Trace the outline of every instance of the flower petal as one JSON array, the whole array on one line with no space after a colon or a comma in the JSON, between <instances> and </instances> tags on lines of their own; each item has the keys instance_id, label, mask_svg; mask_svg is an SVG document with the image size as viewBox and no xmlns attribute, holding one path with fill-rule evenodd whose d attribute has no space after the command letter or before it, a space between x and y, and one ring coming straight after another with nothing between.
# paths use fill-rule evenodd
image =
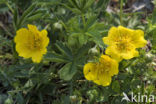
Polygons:
<instances>
[{"instance_id":1,"label":"flower petal","mask_svg":"<svg viewBox=\"0 0 156 104\"><path fill-rule=\"evenodd\" d=\"M38 63L40 63L42 59L43 55L42 53L38 52L37 52L33 54L32 57L33 62Z\"/></svg>"},{"instance_id":2,"label":"flower petal","mask_svg":"<svg viewBox=\"0 0 156 104\"><path fill-rule=\"evenodd\" d=\"M95 70L96 70L95 67L95 63L88 63L86 64L85 65L83 71L84 75L87 80L94 80L95 78L95 73L96 75Z\"/></svg>"},{"instance_id":3,"label":"flower petal","mask_svg":"<svg viewBox=\"0 0 156 104\"><path fill-rule=\"evenodd\" d=\"M48 46L49 42L49 39L47 35L48 34L46 30L42 30L40 33L42 38L42 44L44 48Z\"/></svg>"},{"instance_id":4,"label":"flower petal","mask_svg":"<svg viewBox=\"0 0 156 104\"><path fill-rule=\"evenodd\" d=\"M16 33L16 37L15 35L14 42L17 43L22 43L26 42L29 34L29 31L27 29L23 28L19 29Z\"/></svg>"},{"instance_id":5,"label":"flower petal","mask_svg":"<svg viewBox=\"0 0 156 104\"><path fill-rule=\"evenodd\" d=\"M113 59L112 58L111 65L112 63L109 73L110 76L117 75L119 71L118 69L119 65L117 61Z\"/></svg>"},{"instance_id":6,"label":"flower petal","mask_svg":"<svg viewBox=\"0 0 156 104\"><path fill-rule=\"evenodd\" d=\"M16 51L18 52L19 56L26 58L30 58L31 57L31 53L30 49L29 49L24 45L26 44L17 44L16 47ZM21 47L22 47L22 48L21 49Z\"/></svg>"},{"instance_id":7,"label":"flower petal","mask_svg":"<svg viewBox=\"0 0 156 104\"><path fill-rule=\"evenodd\" d=\"M111 80L111 76L108 75L110 74L105 73L104 74L100 74L98 75L98 79L93 81L95 82L95 83L99 85L106 86L110 85L112 78Z\"/></svg>"},{"instance_id":8,"label":"flower petal","mask_svg":"<svg viewBox=\"0 0 156 104\"><path fill-rule=\"evenodd\" d=\"M131 37L132 35L134 30L128 28L122 27L124 26L118 26L118 30L120 35L120 37Z\"/></svg>"},{"instance_id":9,"label":"flower petal","mask_svg":"<svg viewBox=\"0 0 156 104\"><path fill-rule=\"evenodd\" d=\"M38 32L38 30L36 26L34 25L29 24L27 25L29 30L33 32Z\"/></svg>"},{"instance_id":10,"label":"flower petal","mask_svg":"<svg viewBox=\"0 0 156 104\"><path fill-rule=\"evenodd\" d=\"M105 53L108 55L109 55L113 58L119 62L123 59L122 58L120 54L116 49L115 51L115 46L111 45L112 46L108 46Z\"/></svg>"},{"instance_id":11,"label":"flower petal","mask_svg":"<svg viewBox=\"0 0 156 104\"><path fill-rule=\"evenodd\" d=\"M135 50L132 50L126 53L121 53L122 58L126 59L126 60L130 59L134 57L138 57L139 56L139 52L134 49Z\"/></svg>"},{"instance_id":12,"label":"flower petal","mask_svg":"<svg viewBox=\"0 0 156 104\"><path fill-rule=\"evenodd\" d=\"M110 45L110 42L108 37L103 37L103 41L106 45Z\"/></svg>"},{"instance_id":13,"label":"flower petal","mask_svg":"<svg viewBox=\"0 0 156 104\"><path fill-rule=\"evenodd\" d=\"M108 35L108 37L107 38L103 38L104 43L108 45L110 45L114 43L114 41L116 41L120 35L117 27L113 27L109 30Z\"/></svg>"},{"instance_id":14,"label":"flower petal","mask_svg":"<svg viewBox=\"0 0 156 104\"><path fill-rule=\"evenodd\" d=\"M147 43L147 42L144 38L144 32L141 30L138 30L134 31L134 33L132 37L132 42L135 46L136 48L140 48L144 47Z\"/></svg>"}]
</instances>

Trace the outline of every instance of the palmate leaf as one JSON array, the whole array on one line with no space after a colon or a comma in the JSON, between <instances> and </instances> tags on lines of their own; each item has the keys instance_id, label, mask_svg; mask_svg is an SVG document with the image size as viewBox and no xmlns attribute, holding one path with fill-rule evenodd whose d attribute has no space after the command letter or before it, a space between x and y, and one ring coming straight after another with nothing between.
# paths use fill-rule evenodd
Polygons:
<instances>
[{"instance_id":1,"label":"palmate leaf","mask_svg":"<svg viewBox=\"0 0 156 104\"><path fill-rule=\"evenodd\" d=\"M93 41L99 46L102 48L106 47L105 46L103 42L101 34L97 31L89 31L91 32L87 32L86 35L90 36L92 41Z\"/></svg>"},{"instance_id":2,"label":"palmate leaf","mask_svg":"<svg viewBox=\"0 0 156 104\"><path fill-rule=\"evenodd\" d=\"M17 25L17 29L21 27L22 23L23 24L27 17L31 15L35 9L36 5L34 2L29 8L25 10L25 11L21 17L19 21L16 25Z\"/></svg>"},{"instance_id":3,"label":"palmate leaf","mask_svg":"<svg viewBox=\"0 0 156 104\"><path fill-rule=\"evenodd\" d=\"M106 23L95 23L95 24L91 26L88 30L89 31L94 31L95 30L101 32L99 33L103 33L108 32L109 28L109 27L104 24Z\"/></svg>"},{"instance_id":4,"label":"palmate leaf","mask_svg":"<svg viewBox=\"0 0 156 104\"><path fill-rule=\"evenodd\" d=\"M63 66L59 72L60 78L67 81L72 79L74 75L75 75L77 71L77 66L78 68L79 64L82 64L84 60L81 59L86 59L82 56L84 56L84 54L88 52L90 46L88 45L90 44L85 44L87 45L84 45L78 50L76 54L74 54L74 56L72 57L74 57L73 61L70 62L65 65L64 64L64 68Z\"/></svg>"},{"instance_id":5,"label":"palmate leaf","mask_svg":"<svg viewBox=\"0 0 156 104\"><path fill-rule=\"evenodd\" d=\"M80 33L73 33L69 36L68 41L68 42L70 45L79 44L81 46L82 46L87 43L87 41L88 37L82 32L78 32Z\"/></svg>"},{"instance_id":6,"label":"palmate leaf","mask_svg":"<svg viewBox=\"0 0 156 104\"><path fill-rule=\"evenodd\" d=\"M71 62L69 61L71 60L66 57L62 55L58 54L54 52L48 52L44 57L44 59L49 61L56 62L64 63Z\"/></svg>"},{"instance_id":7,"label":"palmate leaf","mask_svg":"<svg viewBox=\"0 0 156 104\"><path fill-rule=\"evenodd\" d=\"M90 9L91 5L96 1L94 0L68 0L69 4L66 5L62 4L63 5L68 9L77 14L81 14L86 12L88 9L89 7Z\"/></svg>"},{"instance_id":8,"label":"palmate leaf","mask_svg":"<svg viewBox=\"0 0 156 104\"><path fill-rule=\"evenodd\" d=\"M74 56L77 62L78 62L79 59L85 56L82 56L89 51L88 50L90 49L90 44L86 44L84 45L80 48L79 49L75 55L74 53Z\"/></svg>"},{"instance_id":9,"label":"palmate leaf","mask_svg":"<svg viewBox=\"0 0 156 104\"><path fill-rule=\"evenodd\" d=\"M77 68L75 64L75 62L71 62L73 63L69 63L65 65L64 64L64 68L63 66L59 72L60 78L66 80L66 81L71 80L76 73L77 72Z\"/></svg>"},{"instance_id":10,"label":"palmate leaf","mask_svg":"<svg viewBox=\"0 0 156 104\"><path fill-rule=\"evenodd\" d=\"M90 45L88 44L84 45L80 48L78 50L75 54L71 52L71 51L66 45L61 42L56 42L56 46L61 53L60 54L53 52L48 52L47 55L45 55L44 59L47 60L54 62L66 63L65 64L60 70L59 73L60 78L67 81L72 79L74 75L75 75L77 71L77 67L81 64L83 63L85 58L84 59L83 55L88 52Z\"/></svg>"},{"instance_id":11,"label":"palmate leaf","mask_svg":"<svg viewBox=\"0 0 156 104\"><path fill-rule=\"evenodd\" d=\"M97 15L93 15L95 16L91 16L90 19L89 17L86 23L86 28L87 30L95 24L97 20ZM94 29L95 29L95 28L94 27Z\"/></svg>"},{"instance_id":12,"label":"palmate leaf","mask_svg":"<svg viewBox=\"0 0 156 104\"><path fill-rule=\"evenodd\" d=\"M71 51L66 45L61 42L57 41L55 45L56 45L56 46L62 54L70 58L70 59L74 58L72 56L72 52Z\"/></svg>"},{"instance_id":13,"label":"palmate leaf","mask_svg":"<svg viewBox=\"0 0 156 104\"><path fill-rule=\"evenodd\" d=\"M67 63L72 61L73 60L73 56L71 51L66 45L61 42L57 41L55 45L60 52L62 54L59 54L55 52L48 52L44 57L44 59L50 61L54 62Z\"/></svg>"}]
</instances>

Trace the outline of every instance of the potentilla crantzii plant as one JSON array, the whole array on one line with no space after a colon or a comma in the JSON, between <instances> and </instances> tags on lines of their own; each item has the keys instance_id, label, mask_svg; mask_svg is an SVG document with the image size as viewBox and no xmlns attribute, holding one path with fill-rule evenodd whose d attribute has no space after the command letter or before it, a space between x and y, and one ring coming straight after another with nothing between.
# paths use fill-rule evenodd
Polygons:
<instances>
[{"instance_id":1,"label":"potentilla crantzii plant","mask_svg":"<svg viewBox=\"0 0 156 104\"><path fill-rule=\"evenodd\" d=\"M156 4L151 2L153 0L0 0L0 104L116 104L143 103L147 104L154 103L156 77L156 10L152 9ZM140 2L145 5L142 10L140 7Z\"/></svg>"}]
</instances>

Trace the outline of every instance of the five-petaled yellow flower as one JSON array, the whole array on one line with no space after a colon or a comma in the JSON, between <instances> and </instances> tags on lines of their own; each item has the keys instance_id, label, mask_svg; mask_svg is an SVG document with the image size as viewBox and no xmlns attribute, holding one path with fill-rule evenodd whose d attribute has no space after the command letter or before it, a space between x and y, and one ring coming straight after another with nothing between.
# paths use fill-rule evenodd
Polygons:
<instances>
[{"instance_id":1,"label":"five-petaled yellow flower","mask_svg":"<svg viewBox=\"0 0 156 104\"><path fill-rule=\"evenodd\" d=\"M43 55L47 52L47 48L46 47L48 46L49 42L49 38L47 36L47 31L45 30L39 31L36 26L32 25L29 25L28 23L28 29L24 28L19 29L16 33L16 35L14 39L14 40L16 44L16 51L18 52L19 56L26 58L32 58L33 62L38 63L42 60Z\"/></svg>"},{"instance_id":2,"label":"five-petaled yellow flower","mask_svg":"<svg viewBox=\"0 0 156 104\"><path fill-rule=\"evenodd\" d=\"M106 55L102 55L99 60L99 62L95 63L92 62L85 64L83 71L86 79L88 80L92 80L95 83L99 85L106 86L110 85L112 76L117 75L118 73L118 62L115 60Z\"/></svg>"},{"instance_id":3,"label":"five-petaled yellow flower","mask_svg":"<svg viewBox=\"0 0 156 104\"><path fill-rule=\"evenodd\" d=\"M134 30L130 29L120 26L118 27L113 27L109 30L108 35L108 37L104 37L103 39L104 43L108 45L107 49L106 50L106 54L110 55L113 58L119 61L121 61L123 59L130 59L134 57L136 57L140 54L139 53L136 49L136 48L140 48L145 46L147 43L147 42L144 38L144 32L141 30Z\"/></svg>"}]
</instances>

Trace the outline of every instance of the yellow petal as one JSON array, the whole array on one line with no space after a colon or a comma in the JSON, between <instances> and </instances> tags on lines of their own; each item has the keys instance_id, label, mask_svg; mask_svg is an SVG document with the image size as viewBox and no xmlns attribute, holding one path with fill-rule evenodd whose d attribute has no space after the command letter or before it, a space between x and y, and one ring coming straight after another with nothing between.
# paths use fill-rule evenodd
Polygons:
<instances>
[{"instance_id":1,"label":"yellow petal","mask_svg":"<svg viewBox=\"0 0 156 104\"><path fill-rule=\"evenodd\" d=\"M119 71L118 69L119 65L117 61L113 59L112 59L111 63L112 61L111 65L112 63L109 73L110 76L117 75Z\"/></svg>"},{"instance_id":2,"label":"yellow petal","mask_svg":"<svg viewBox=\"0 0 156 104\"><path fill-rule=\"evenodd\" d=\"M110 74L104 73L98 75L98 79L93 81L95 82L95 83L99 85L106 86L110 85L112 78L111 80L111 76L108 75Z\"/></svg>"},{"instance_id":3,"label":"yellow petal","mask_svg":"<svg viewBox=\"0 0 156 104\"><path fill-rule=\"evenodd\" d=\"M47 35L48 34L46 30L42 30L40 33L42 38L42 43L43 47L47 47L49 43L49 39Z\"/></svg>"},{"instance_id":4,"label":"yellow petal","mask_svg":"<svg viewBox=\"0 0 156 104\"><path fill-rule=\"evenodd\" d=\"M136 48L140 48L144 47L147 43L147 42L144 38L144 32L141 30L137 30L135 31L134 32L132 38L132 42L135 46Z\"/></svg>"},{"instance_id":5,"label":"yellow petal","mask_svg":"<svg viewBox=\"0 0 156 104\"><path fill-rule=\"evenodd\" d=\"M121 26L118 26L118 30L120 34L120 37L126 37L124 36L128 37L131 37L133 33L134 30Z\"/></svg>"},{"instance_id":6,"label":"yellow petal","mask_svg":"<svg viewBox=\"0 0 156 104\"><path fill-rule=\"evenodd\" d=\"M139 52L134 49L135 50L132 50L126 53L121 53L122 58L127 59L127 60L133 58L134 57L138 57L139 56Z\"/></svg>"},{"instance_id":7,"label":"yellow petal","mask_svg":"<svg viewBox=\"0 0 156 104\"><path fill-rule=\"evenodd\" d=\"M84 75L87 80L94 80L95 78L95 74L96 74L94 70L96 70L95 67L95 63L88 63L86 64L85 65L83 71Z\"/></svg>"},{"instance_id":8,"label":"yellow petal","mask_svg":"<svg viewBox=\"0 0 156 104\"><path fill-rule=\"evenodd\" d=\"M17 44L16 47L16 51L18 52L19 56L26 58L30 58L31 56L30 48L29 50L25 45L26 44Z\"/></svg>"},{"instance_id":9,"label":"yellow petal","mask_svg":"<svg viewBox=\"0 0 156 104\"><path fill-rule=\"evenodd\" d=\"M42 29L41 34L46 37L48 33L47 30L43 30Z\"/></svg>"},{"instance_id":10,"label":"yellow petal","mask_svg":"<svg viewBox=\"0 0 156 104\"><path fill-rule=\"evenodd\" d=\"M115 46L111 45L113 46L108 46L106 50L106 54L111 56L113 58L119 62L123 59L122 58L120 54L116 49L115 51Z\"/></svg>"},{"instance_id":11,"label":"yellow petal","mask_svg":"<svg viewBox=\"0 0 156 104\"><path fill-rule=\"evenodd\" d=\"M106 45L110 45L110 41L108 37L103 37L103 41Z\"/></svg>"},{"instance_id":12,"label":"yellow petal","mask_svg":"<svg viewBox=\"0 0 156 104\"><path fill-rule=\"evenodd\" d=\"M39 52L37 52L33 54L32 58L33 62L38 63L40 63L42 59L43 54Z\"/></svg>"},{"instance_id":13,"label":"yellow petal","mask_svg":"<svg viewBox=\"0 0 156 104\"><path fill-rule=\"evenodd\" d=\"M119 35L118 28L116 27L111 27L108 33L108 37L115 37Z\"/></svg>"},{"instance_id":14,"label":"yellow petal","mask_svg":"<svg viewBox=\"0 0 156 104\"><path fill-rule=\"evenodd\" d=\"M107 45L110 45L114 43L114 41L115 41L119 38L120 34L118 28L116 27L111 27L111 28L108 33L108 38L104 38L103 41L106 42Z\"/></svg>"},{"instance_id":15,"label":"yellow petal","mask_svg":"<svg viewBox=\"0 0 156 104\"><path fill-rule=\"evenodd\" d=\"M29 30L34 32L38 31L37 27L34 25L28 24L28 28Z\"/></svg>"},{"instance_id":16,"label":"yellow petal","mask_svg":"<svg viewBox=\"0 0 156 104\"><path fill-rule=\"evenodd\" d=\"M22 43L27 42L28 35L30 34L28 30L24 28L19 29L16 33L16 35L14 39L15 43Z\"/></svg>"}]
</instances>

